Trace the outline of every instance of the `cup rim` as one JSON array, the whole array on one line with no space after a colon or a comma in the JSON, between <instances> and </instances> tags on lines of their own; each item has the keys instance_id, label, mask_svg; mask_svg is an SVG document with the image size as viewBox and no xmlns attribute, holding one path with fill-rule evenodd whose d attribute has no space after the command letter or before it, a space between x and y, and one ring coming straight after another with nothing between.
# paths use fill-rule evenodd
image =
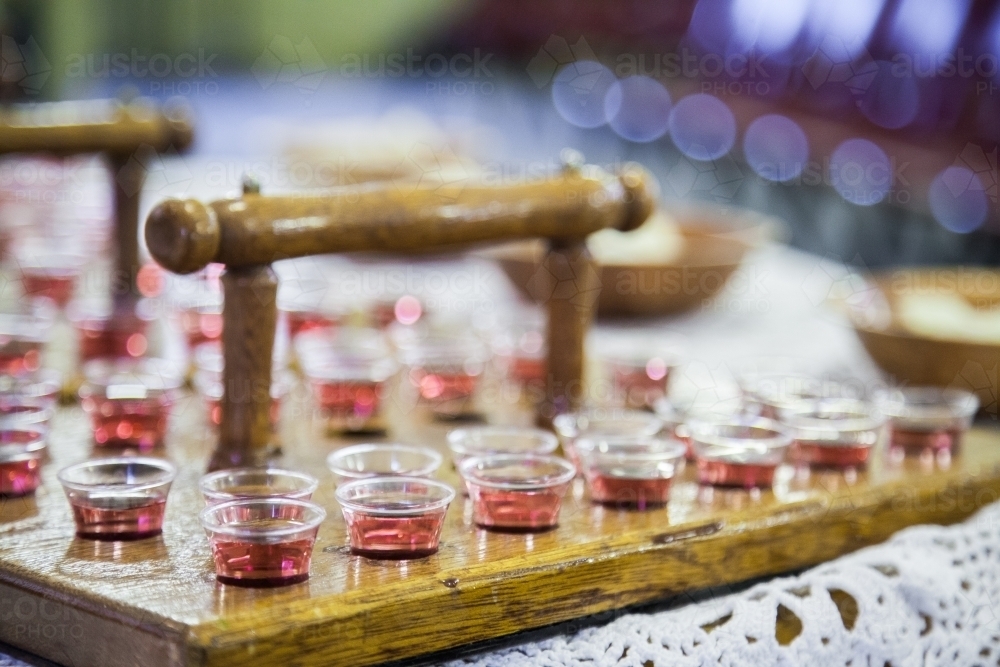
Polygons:
<instances>
[{"instance_id":1,"label":"cup rim","mask_svg":"<svg viewBox=\"0 0 1000 667\"><path fill-rule=\"evenodd\" d=\"M229 501L208 506L199 512L199 521L207 532L239 537L284 537L297 534L309 530L317 529L327 517L326 509L314 502L284 497L276 496L274 497L248 498ZM300 507L314 514L298 525L281 528L256 529L245 527L234 527L230 524L222 523L214 523L210 517L214 514L231 508L246 507L257 505L273 505L275 504Z\"/></svg>"},{"instance_id":2,"label":"cup rim","mask_svg":"<svg viewBox=\"0 0 1000 667\"><path fill-rule=\"evenodd\" d=\"M842 379L811 373L803 368L795 370L767 370L741 374L738 384L745 396L754 402L777 407L779 410L788 408L801 401L831 399L851 399L855 397L848 391L851 385ZM791 380L801 382L803 387L817 389L817 395L799 392L794 394L785 388L774 391L768 390L767 381L784 382ZM832 393L826 389L835 389Z\"/></svg>"},{"instance_id":3,"label":"cup rim","mask_svg":"<svg viewBox=\"0 0 1000 667\"><path fill-rule=\"evenodd\" d=\"M64 488L77 491L90 492L99 490L128 492L145 491L171 484L175 479L177 472L176 466L166 460L149 457L120 456L85 460L63 468L57 473L57 478ZM143 465L158 469L160 473L155 479L141 484L87 484L69 479L69 475L91 467L110 465L129 465L136 464Z\"/></svg>"},{"instance_id":4,"label":"cup rim","mask_svg":"<svg viewBox=\"0 0 1000 667\"><path fill-rule=\"evenodd\" d=\"M108 377L118 374L159 378L162 386L146 387L151 396L168 395L172 392L180 389L183 384L183 376L177 366L166 359L154 357L142 357L133 359L118 359L96 358L85 363L82 370L85 379L80 394L87 393L82 390L92 391L94 387L104 390L109 386Z\"/></svg>"},{"instance_id":5,"label":"cup rim","mask_svg":"<svg viewBox=\"0 0 1000 667\"><path fill-rule=\"evenodd\" d=\"M878 409L889 418L916 419L967 419L972 418L979 409L980 403L978 396L973 392L958 388L947 388L928 386L914 386L889 389L878 392L875 396L875 403ZM936 397L937 400L921 402L914 405L919 397Z\"/></svg>"},{"instance_id":6,"label":"cup rim","mask_svg":"<svg viewBox=\"0 0 1000 667\"><path fill-rule=\"evenodd\" d=\"M433 479L409 476L377 476L367 478L355 479L339 486L335 493L336 499L344 509L381 516L417 516L436 510L447 508L457 495L453 487L443 482ZM418 484L434 488L445 494L441 497L420 505L397 509L374 508L369 504L355 501L347 496L350 492L368 485L378 485L381 484Z\"/></svg>"},{"instance_id":7,"label":"cup rim","mask_svg":"<svg viewBox=\"0 0 1000 667\"><path fill-rule=\"evenodd\" d=\"M328 455L326 459L327 468L335 475L355 481L383 477L403 478L401 477L425 478L431 475L440 468L443 461L443 456L435 450L427 447L397 443L360 443L335 450ZM337 466L337 461L348 456L371 453L378 451L391 451L424 456L428 458L428 463L424 466L400 475L388 473L360 474L356 471Z\"/></svg>"},{"instance_id":8,"label":"cup rim","mask_svg":"<svg viewBox=\"0 0 1000 667\"><path fill-rule=\"evenodd\" d=\"M0 405L9 402L14 405L30 407L34 410L27 416L22 413L0 414L0 430L14 430L12 429L3 429L3 424L47 424L53 417L55 410L50 401L40 396L33 396L28 394L6 393L0 395Z\"/></svg>"},{"instance_id":9,"label":"cup rim","mask_svg":"<svg viewBox=\"0 0 1000 667\"><path fill-rule=\"evenodd\" d=\"M378 384L388 381L398 371L399 365L391 356L380 356L371 358L358 357L356 365L334 357L318 360L311 358L302 359L302 370L310 382L321 382L337 381Z\"/></svg>"},{"instance_id":10,"label":"cup rim","mask_svg":"<svg viewBox=\"0 0 1000 667\"><path fill-rule=\"evenodd\" d=\"M148 300L143 297L129 312L122 317L118 316L111 305L103 302L83 301L75 301L70 303L66 311L66 315L75 331L126 331L143 332L153 319L152 314L141 305ZM120 324L128 325L123 327L115 326Z\"/></svg>"},{"instance_id":11,"label":"cup rim","mask_svg":"<svg viewBox=\"0 0 1000 667\"><path fill-rule=\"evenodd\" d=\"M31 373L23 376L7 375L0 377L0 395L8 397L21 397L44 401L51 401L57 398L62 389L62 373L55 369L41 368ZM47 388L53 390L42 393L39 388Z\"/></svg>"},{"instance_id":12,"label":"cup rim","mask_svg":"<svg viewBox=\"0 0 1000 667\"><path fill-rule=\"evenodd\" d=\"M653 413L667 425L680 423L683 419L682 411L675 401L668 396L661 396L652 403Z\"/></svg>"},{"instance_id":13,"label":"cup rim","mask_svg":"<svg viewBox=\"0 0 1000 667\"><path fill-rule=\"evenodd\" d=\"M33 253L16 253L15 265L20 272L35 270L46 272L57 272L78 276L83 270L87 262L87 255L81 251L57 251L55 252L48 252L44 255ZM57 257L63 259L69 258L75 261L59 264L48 263L47 261Z\"/></svg>"},{"instance_id":14,"label":"cup rim","mask_svg":"<svg viewBox=\"0 0 1000 667\"><path fill-rule=\"evenodd\" d=\"M270 467L264 468L240 467L224 469L208 473L202 476L199 481L199 489L206 500L210 500L228 502L234 500L266 498L285 498L300 499L315 492L318 487L318 479L306 473L287 469ZM217 480L230 476L249 473L289 477L304 482L305 486L286 493L276 493L271 495L251 496L244 496L236 495L223 491L211 489L208 485Z\"/></svg>"},{"instance_id":15,"label":"cup rim","mask_svg":"<svg viewBox=\"0 0 1000 667\"><path fill-rule=\"evenodd\" d=\"M878 430L888 421L870 402L854 399L817 399L801 401L780 411L780 421L786 425L795 439L830 439L838 433L852 433ZM826 409L836 413L850 413L850 416L835 418L822 418L813 415Z\"/></svg>"},{"instance_id":16,"label":"cup rim","mask_svg":"<svg viewBox=\"0 0 1000 667\"><path fill-rule=\"evenodd\" d=\"M660 432L666 424L659 415L647 411L625 408L608 408L606 416L604 408L588 408L583 410L559 414L553 420L553 427L560 436L570 438L576 438L588 433L587 429L582 430L578 428L578 421L582 416L603 421L619 421L622 417L639 418L646 421L650 427L648 435L652 436ZM655 425L655 429L650 428Z\"/></svg>"},{"instance_id":17,"label":"cup rim","mask_svg":"<svg viewBox=\"0 0 1000 667\"><path fill-rule=\"evenodd\" d=\"M49 339L51 330L54 325L54 317L38 312L0 312L0 329L4 328L4 324L11 329L6 335L12 343L15 340L26 343L46 343Z\"/></svg>"},{"instance_id":18,"label":"cup rim","mask_svg":"<svg viewBox=\"0 0 1000 667\"><path fill-rule=\"evenodd\" d=\"M445 366L463 366L478 371L469 375L481 374L482 370L474 367L485 365L489 360L492 352L485 343L470 334L450 334L430 333L411 341L398 345L396 357L402 366L414 368Z\"/></svg>"},{"instance_id":19,"label":"cup rim","mask_svg":"<svg viewBox=\"0 0 1000 667\"><path fill-rule=\"evenodd\" d=\"M719 419L711 419L691 420L687 424L691 432L691 438L693 446L705 445L736 450L745 448L762 449L766 451L776 451L787 448L791 445L792 437L787 428L776 420L761 418L720 417ZM763 438L742 438L719 435L708 433L708 429L715 429L732 426L748 428L756 428L771 432L773 435Z\"/></svg>"},{"instance_id":20,"label":"cup rim","mask_svg":"<svg viewBox=\"0 0 1000 667\"><path fill-rule=\"evenodd\" d=\"M25 433L33 435L24 443L18 443L4 444L0 441L0 462L21 460L26 457L35 458L43 456L47 448L45 433L40 429L21 426L12 426L8 427L0 426L0 434L13 431ZM8 456L3 453L6 449L12 450Z\"/></svg>"},{"instance_id":21,"label":"cup rim","mask_svg":"<svg viewBox=\"0 0 1000 667\"><path fill-rule=\"evenodd\" d=\"M526 491L549 488L567 484L576 476L577 469L570 461L558 456L534 454L530 453L522 454L501 453L471 456L462 461L459 465L459 472L464 481L480 486L491 488ZM513 464L526 462L551 464L557 466L563 470L542 481L525 482L509 481L495 481L476 476L473 469L482 464L491 463L509 463Z\"/></svg>"},{"instance_id":22,"label":"cup rim","mask_svg":"<svg viewBox=\"0 0 1000 667\"><path fill-rule=\"evenodd\" d=\"M582 460L591 455L606 456L643 461L651 461L680 460L685 456L687 447L675 439L667 436L606 436L602 437L584 436L575 441L576 449ZM624 447L631 446L639 447L645 443L658 443L648 451L607 451L608 445ZM601 445L605 445L605 451L600 451Z\"/></svg>"},{"instance_id":23,"label":"cup rim","mask_svg":"<svg viewBox=\"0 0 1000 667\"><path fill-rule=\"evenodd\" d=\"M507 426L494 426L489 425L465 427L451 430L446 437L449 448L454 455L465 456L482 456L492 454L550 454L558 448L559 442L557 435L543 429L527 427ZM523 451L488 449L471 449L466 445L461 443L462 439L476 433L486 435L496 436L527 437L537 439L542 447Z\"/></svg>"}]
</instances>

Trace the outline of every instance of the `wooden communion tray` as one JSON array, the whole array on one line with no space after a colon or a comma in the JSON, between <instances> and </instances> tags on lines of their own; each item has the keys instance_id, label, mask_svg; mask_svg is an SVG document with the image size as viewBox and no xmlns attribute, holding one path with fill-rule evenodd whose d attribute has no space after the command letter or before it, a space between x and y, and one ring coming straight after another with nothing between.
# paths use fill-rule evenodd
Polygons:
<instances>
[{"instance_id":1,"label":"wooden communion tray","mask_svg":"<svg viewBox=\"0 0 1000 667\"><path fill-rule=\"evenodd\" d=\"M215 438L205 423L201 398L190 394L180 402L163 454L178 464L181 470L170 494L163 537L134 542L92 542L75 538L70 509L55 478L60 467L90 455L89 427L80 407L64 407L56 417L43 484L36 497L0 501L0 640L62 664L84 667L212 665L366 665L429 653L697 589L803 568L882 540L900 528L917 523L958 521L1000 496L1000 432L981 428L968 433L963 453L946 469L928 469L913 459L895 467L881 451L869 471L852 480L831 471L799 480L788 468L776 490L754 497L747 492L698 489L689 467L676 485L669 508L638 513L592 505L579 481L567 497L559 528L543 534L494 534L472 526L469 500L459 495L449 511L439 554L416 561L377 561L351 555L324 457L346 441L323 437L310 422L308 403L299 396L286 404L283 425L284 465L312 472L322 480L315 498L330 514L320 530L309 582L278 589L245 589L217 584L206 538L196 516L204 504L196 487ZM447 426L411 414L391 414L397 439L443 448ZM456 484L456 474L448 468L441 476Z\"/></svg>"}]
</instances>

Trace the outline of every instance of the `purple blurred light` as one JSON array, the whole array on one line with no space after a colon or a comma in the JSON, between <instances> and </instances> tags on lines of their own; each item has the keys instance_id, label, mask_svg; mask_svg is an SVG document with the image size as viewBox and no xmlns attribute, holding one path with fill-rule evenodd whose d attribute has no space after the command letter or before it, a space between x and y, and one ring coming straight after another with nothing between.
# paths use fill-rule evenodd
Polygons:
<instances>
[{"instance_id":1,"label":"purple blurred light","mask_svg":"<svg viewBox=\"0 0 1000 667\"><path fill-rule=\"evenodd\" d=\"M809 153L808 139L802 129L792 119L776 114L769 114L758 118L751 123L746 132L743 143L744 153L748 163L758 175L770 181L783 182L791 180L799 176L803 169Z\"/></svg>"},{"instance_id":2,"label":"purple blurred light","mask_svg":"<svg viewBox=\"0 0 1000 667\"><path fill-rule=\"evenodd\" d=\"M809 19L809 29L812 35L812 41L820 46L830 55L836 56L845 61L851 60L864 52L866 44L873 31L884 6L884 0L846 0L826 1L822 0L813 4Z\"/></svg>"},{"instance_id":3,"label":"purple blurred light","mask_svg":"<svg viewBox=\"0 0 1000 667\"><path fill-rule=\"evenodd\" d=\"M730 9L730 23L732 27L733 46L743 53L755 48L762 53L771 54L781 53L789 49L800 34L806 22L811 4L809 0L733 0Z\"/></svg>"},{"instance_id":4,"label":"purple blurred light","mask_svg":"<svg viewBox=\"0 0 1000 667\"><path fill-rule=\"evenodd\" d=\"M884 199L892 186L893 174L889 158L881 148L872 142L864 139L854 138L842 142L832 153L829 166L831 184L844 199L857 205L868 206L878 203Z\"/></svg>"},{"instance_id":5,"label":"purple blurred light","mask_svg":"<svg viewBox=\"0 0 1000 667\"><path fill-rule=\"evenodd\" d=\"M901 48L909 51L911 57L921 54L935 55L949 53L954 47L968 12L970 0L901 0L893 18L892 31L894 42Z\"/></svg>"},{"instance_id":6,"label":"purple blurred light","mask_svg":"<svg viewBox=\"0 0 1000 667\"><path fill-rule=\"evenodd\" d=\"M699 0L693 11L687 32L689 38L704 51L721 55L726 53L731 29L731 0Z\"/></svg>"},{"instance_id":7,"label":"purple blurred light","mask_svg":"<svg viewBox=\"0 0 1000 667\"><path fill-rule=\"evenodd\" d=\"M736 133L735 120L731 112L723 102L708 94L699 93L685 97L678 102L670 113L669 122L670 136L681 152L693 159L704 161L715 160L729 152L735 143Z\"/></svg>"},{"instance_id":8,"label":"purple blurred light","mask_svg":"<svg viewBox=\"0 0 1000 667\"><path fill-rule=\"evenodd\" d=\"M1000 67L997 67L998 59L1000 55L1000 8L996 13L988 33L987 44L984 55L992 59L992 66L996 68L993 74L994 78L1000 78Z\"/></svg>"},{"instance_id":9,"label":"purple blurred light","mask_svg":"<svg viewBox=\"0 0 1000 667\"><path fill-rule=\"evenodd\" d=\"M605 124L607 120L604 108L604 101L610 87L615 84L616 78L610 70L596 61L582 60L567 65L556 74L552 86L552 99L557 112L569 123L582 128L595 128Z\"/></svg>"},{"instance_id":10,"label":"purple blurred light","mask_svg":"<svg viewBox=\"0 0 1000 667\"><path fill-rule=\"evenodd\" d=\"M958 233L968 233L980 227L985 220L988 212L988 200L981 180L971 169L959 166L950 166L940 172L933 180L928 191L928 199L933 215L942 226L951 231Z\"/></svg>"},{"instance_id":11,"label":"purple blurred light","mask_svg":"<svg viewBox=\"0 0 1000 667\"><path fill-rule=\"evenodd\" d=\"M876 72L858 102L859 109L874 124L890 129L897 129L908 125L916 116L919 109L920 96L916 80L913 76L899 76L893 73L893 63L881 60L875 62Z\"/></svg>"},{"instance_id":12,"label":"purple blurred light","mask_svg":"<svg viewBox=\"0 0 1000 667\"><path fill-rule=\"evenodd\" d=\"M623 138L636 142L649 142L661 137L667 132L672 102L669 93L658 81L646 76L633 76L616 82L609 88L604 102L605 114L612 129Z\"/></svg>"}]
</instances>

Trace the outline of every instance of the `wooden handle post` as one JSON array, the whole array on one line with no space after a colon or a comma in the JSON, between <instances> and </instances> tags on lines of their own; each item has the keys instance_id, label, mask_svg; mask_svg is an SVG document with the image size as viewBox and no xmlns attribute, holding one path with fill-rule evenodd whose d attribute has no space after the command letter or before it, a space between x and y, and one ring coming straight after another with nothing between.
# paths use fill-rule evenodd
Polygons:
<instances>
[{"instance_id":1,"label":"wooden handle post","mask_svg":"<svg viewBox=\"0 0 1000 667\"><path fill-rule=\"evenodd\" d=\"M137 151L183 151L192 143L193 128L189 113L183 106L154 107L141 101L125 104L116 100L93 100L94 101L46 103L0 108L0 154L25 153L46 153L62 157L79 154L102 153L107 155L114 182L116 257L112 282L116 307L122 306L122 313L130 312L136 293L134 286L139 264L138 230L139 200L146 170L135 158Z\"/></svg>"},{"instance_id":2,"label":"wooden handle post","mask_svg":"<svg viewBox=\"0 0 1000 667\"><path fill-rule=\"evenodd\" d=\"M629 164L616 176L590 166L571 167L550 178L500 186L462 184L439 187L388 182L338 188L325 193L296 196L262 196L250 190L242 198L203 203L193 200L166 200L153 209L146 223L146 241L152 255L164 268L179 273L192 273L215 261L226 265L224 319L225 393L260 383L266 390L249 392L249 400L223 399L220 447L212 466L263 464L271 434L268 421L270 368L276 314L274 277L268 264L276 259L350 251L414 252L523 238L549 238L551 243L545 266L555 277L570 276L568 281L558 281L550 300L548 395L540 407L539 422L546 423L557 413L577 407L582 397L583 343L598 292L597 276L584 242L588 234L608 227L627 231L642 224L654 208L655 184L641 167Z\"/></svg>"},{"instance_id":3,"label":"wooden handle post","mask_svg":"<svg viewBox=\"0 0 1000 667\"><path fill-rule=\"evenodd\" d=\"M592 319L600 287L598 272L584 240L574 240L569 242L551 241L548 253L543 259L542 270L546 272L552 289L547 301L548 315L547 345L549 351L546 369L546 395L537 412L536 421L540 426L549 427L557 414L576 410L583 403L584 393L583 375L585 338Z\"/></svg>"}]
</instances>

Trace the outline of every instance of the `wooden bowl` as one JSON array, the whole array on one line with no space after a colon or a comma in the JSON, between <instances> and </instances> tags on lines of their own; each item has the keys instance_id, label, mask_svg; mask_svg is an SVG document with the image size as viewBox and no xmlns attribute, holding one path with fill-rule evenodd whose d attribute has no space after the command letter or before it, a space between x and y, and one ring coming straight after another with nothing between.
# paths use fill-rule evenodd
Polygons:
<instances>
[{"instance_id":1,"label":"wooden bowl","mask_svg":"<svg viewBox=\"0 0 1000 667\"><path fill-rule=\"evenodd\" d=\"M983 410L993 415L997 414L998 370L1000 363L1000 344L917 334L906 328L899 316L899 301L904 294L929 293L956 295L979 307L996 307L1000 302L1000 271L994 270L951 267L900 270L873 276L869 279L885 299L882 305L888 312L879 317L860 317L858 313L852 313L853 325L862 343L877 365L900 381L920 385L963 388L974 392L979 396Z\"/></svg>"},{"instance_id":2,"label":"wooden bowl","mask_svg":"<svg viewBox=\"0 0 1000 667\"><path fill-rule=\"evenodd\" d=\"M772 218L744 210L715 207L700 207L671 214L679 225L684 242L680 255L663 264L613 264L599 266L601 290L598 302L598 315L603 317L658 316L680 313L696 308L712 298L722 289L741 263L747 252L774 234L782 225ZM484 255L496 260L517 289L528 299L538 302L552 290L544 284L545 274L540 270L545 248L544 242L531 240L503 245L485 251Z\"/></svg>"}]
</instances>

